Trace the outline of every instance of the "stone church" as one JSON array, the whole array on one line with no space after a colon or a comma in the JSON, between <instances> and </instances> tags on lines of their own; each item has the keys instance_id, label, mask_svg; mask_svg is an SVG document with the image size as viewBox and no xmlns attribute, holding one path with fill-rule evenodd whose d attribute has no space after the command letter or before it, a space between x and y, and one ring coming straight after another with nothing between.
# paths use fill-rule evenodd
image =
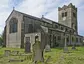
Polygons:
<instances>
[{"instance_id":1,"label":"stone church","mask_svg":"<svg viewBox=\"0 0 84 64\"><path fill-rule=\"evenodd\" d=\"M24 48L26 40L27 42L28 40L31 44L31 49L32 47L32 46L35 42L35 36L38 35L39 37L39 41L41 41L42 46L46 46L44 45L49 44L51 47L64 46L65 41L66 39L67 45L74 45L72 44L78 45L82 45L83 43L83 36L78 35L77 16L77 8L71 3L68 5L64 5L63 7L59 7L58 10L58 22L56 22L52 20L45 18L46 17L38 18L24 13L14 10L13 10L9 16L6 21L6 24L4 30L4 43L6 44L3 44L7 47L20 48Z\"/></svg>"}]
</instances>

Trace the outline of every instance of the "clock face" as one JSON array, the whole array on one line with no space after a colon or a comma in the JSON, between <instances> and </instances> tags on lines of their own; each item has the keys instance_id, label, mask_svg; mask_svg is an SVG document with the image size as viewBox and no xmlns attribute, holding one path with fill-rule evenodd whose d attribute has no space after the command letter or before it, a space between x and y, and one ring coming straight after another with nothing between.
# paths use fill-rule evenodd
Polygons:
<instances>
[{"instance_id":1,"label":"clock face","mask_svg":"<svg viewBox=\"0 0 84 64\"><path fill-rule=\"evenodd\" d=\"M66 17L63 17L63 20L66 20Z\"/></svg>"}]
</instances>

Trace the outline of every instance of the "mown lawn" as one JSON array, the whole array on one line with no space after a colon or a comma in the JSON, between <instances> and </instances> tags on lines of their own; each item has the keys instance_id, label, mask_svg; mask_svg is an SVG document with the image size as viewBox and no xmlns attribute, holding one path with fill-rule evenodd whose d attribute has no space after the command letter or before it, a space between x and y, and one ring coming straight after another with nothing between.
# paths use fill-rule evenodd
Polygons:
<instances>
[{"instance_id":1,"label":"mown lawn","mask_svg":"<svg viewBox=\"0 0 84 64\"><path fill-rule=\"evenodd\" d=\"M46 64L84 64L84 47L76 47L76 50L72 50L70 46L68 49L69 49L69 53L63 53L63 49L57 48L53 48L52 47L51 52L44 52L44 58L45 60L44 60L46 63L46 60L50 55L50 57L49 61L48 59ZM32 61L30 60L25 60L22 62L8 62L10 58L20 59L24 59L26 57L24 56L13 56L5 57L3 56L4 52L4 50L12 50L10 51L17 50L21 52L19 53L24 53L24 49L20 49L14 48L10 49L12 48L0 48L0 57L1 55L0 60L0 64L32 64ZM40 62L40 64L41 64L41 63Z\"/></svg>"}]
</instances>

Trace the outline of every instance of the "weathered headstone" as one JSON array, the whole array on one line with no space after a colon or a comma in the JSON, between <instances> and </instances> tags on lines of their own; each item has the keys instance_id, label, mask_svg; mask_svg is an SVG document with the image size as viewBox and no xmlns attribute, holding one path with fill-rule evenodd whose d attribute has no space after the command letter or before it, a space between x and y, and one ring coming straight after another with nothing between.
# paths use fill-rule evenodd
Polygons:
<instances>
[{"instance_id":1,"label":"weathered headstone","mask_svg":"<svg viewBox=\"0 0 84 64\"><path fill-rule=\"evenodd\" d=\"M12 51L12 55L16 55L19 54L19 51Z\"/></svg>"},{"instance_id":2,"label":"weathered headstone","mask_svg":"<svg viewBox=\"0 0 84 64\"><path fill-rule=\"evenodd\" d=\"M9 62L23 62L25 60L21 59L23 60L17 59L12 59L14 58L10 59L9 58Z\"/></svg>"},{"instance_id":3,"label":"weathered headstone","mask_svg":"<svg viewBox=\"0 0 84 64\"><path fill-rule=\"evenodd\" d=\"M44 60L43 55L43 51L41 49L40 41L38 41L38 36L34 37L36 38L36 40L34 44L33 45L33 61L35 64L40 61L43 62L44 61L43 58Z\"/></svg>"},{"instance_id":4,"label":"weathered headstone","mask_svg":"<svg viewBox=\"0 0 84 64\"><path fill-rule=\"evenodd\" d=\"M45 52L47 52L51 51L50 46L48 43L45 47Z\"/></svg>"},{"instance_id":5,"label":"weathered headstone","mask_svg":"<svg viewBox=\"0 0 84 64\"><path fill-rule=\"evenodd\" d=\"M64 47L64 53L70 52L68 50L68 47Z\"/></svg>"},{"instance_id":6,"label":"weathered headstone","mask_svg":"<svg viewBox=\"0 0 84 64\"><path fill-rule=\"evenodd\" d=\"M11 52L10 50L5 50L4 54L5 56L9 56Z\"/></svg>"},{"instance_id":7,"label":"weathered headstone","mask_svg":"<svg viewBox=\"0 0 84 64\"><path fill-rule=\"evenodd\" d=\"M75 43L74 43L72 47L72 50L76 50Z\"/></svg>"},{"instance_id":8,"label":"weathered headstone","mask_svg":"<svg viewBox=\"0 0 84 64\"><path fill-rule=\"evenodd\" d=\"M25 44L25 53L28 53L32 51L30 49L31 45L29 41L28 40Z\"/></svg>"}]
</instances>

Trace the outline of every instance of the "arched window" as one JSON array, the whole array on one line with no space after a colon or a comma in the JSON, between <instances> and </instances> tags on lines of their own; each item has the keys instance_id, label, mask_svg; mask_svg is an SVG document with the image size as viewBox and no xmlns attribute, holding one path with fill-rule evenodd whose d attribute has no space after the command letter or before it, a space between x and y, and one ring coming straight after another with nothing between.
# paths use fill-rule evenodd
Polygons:
<instances>
[{"instance_id":1,"label":"arched window","mask_svg":"<svg viewBox=\"0 0 84 64\"><path fill-rule=\"evenodd\" d=\"M14 33L17 32L18 20L16 18L12 18L10 21L9 25L10 25L9 29L10 27L9 31L10 29L10 33Z\"/></svg>"}]
</instances>

